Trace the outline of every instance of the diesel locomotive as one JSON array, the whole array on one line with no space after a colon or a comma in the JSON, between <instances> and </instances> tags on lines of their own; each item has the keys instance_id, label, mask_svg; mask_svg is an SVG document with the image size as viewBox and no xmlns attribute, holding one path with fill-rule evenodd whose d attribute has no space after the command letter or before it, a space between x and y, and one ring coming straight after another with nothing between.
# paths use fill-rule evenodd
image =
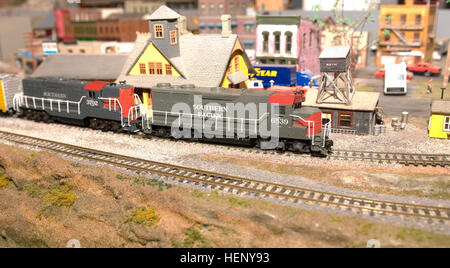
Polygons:
<instances>
[{"instance_id":1,"label":"diesel locomotive","mask_svg":"<svg viewBox=\"0 0 450 268\"><path fill-rule=\"evenodd\" d=\"M119 84L98 81L90 82L85 82L77 80L60 78L54 78L39 77L22 79L23 93L15 95L13 103L15 111L26 118L36 121L69 123L89 127L106 131L121 131L138 132L139 106L135 104L138 97L134 92L134 87L127 85L123 83Z\"/></svg>"},{"instance_id":2,"label":"diesel locomotive","mask_svg":"<svg viewBox=\"0 0 450 268\"><path fill-rule=\"evenodd\" d=\"M330 124L322 124L322 115L320 109L301 106L305 99L305 92L301 87L279 90L255 90L212 87L214 88L199 88L193 85L176 86L164 83L151 88L150 101L143 103L133 87L125 83L93 82L84 82L71 79L36 77L23 79L23 92L16 94L13 100L13 108L20 116L37 121L70 123L105 131L128 132L134 133L141 131L146 134L179 139L198 140L255 146L264 149L272 149L325 156L330 152L333 142L329 139Z\"/></svg>"}]
</instances>

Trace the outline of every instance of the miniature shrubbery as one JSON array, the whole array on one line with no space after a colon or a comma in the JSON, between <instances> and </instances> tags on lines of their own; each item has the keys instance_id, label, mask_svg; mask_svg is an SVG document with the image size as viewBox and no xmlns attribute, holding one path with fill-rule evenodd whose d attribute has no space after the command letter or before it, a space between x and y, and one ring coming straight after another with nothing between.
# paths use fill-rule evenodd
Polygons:
<instances>
[{"instance_id":1,"label":"miniature shrubbery","mask_svg":"<svg viewBox=\"0 0 450 268\"><path fill-rule=\"evenodd\" d=\"M129 214L126 217L125 223L135 223L141 225L147 226L151 226L155 225L159 222L160 218L155 212L154 209L148 206L149 207L140 207L135 209Z\"/></svg>"},{"instance_id":2,"label":"miniature shrubbery","mask_svg":"<svg viewBox=\"0 0 450 268\"><path fill-rule=\"evenodd\" d=\"M44 201L45 204L48 205L60 207L71 207L75 202L77 198L75 194L71 192L71 188L69 185L65 184L56 184L49 187L49 191L45 194Z\"/></svg>"},{"instance_id":3,"label":"miniature shrubbery","mask_svg":"<svg viewBox=\"0 0 450 268\"><path fill-rule=\"evenodd\" d=\"M185 237L183 245L186 248L191 248L195 247L204 248L210 248L212 247L205 237L201 234L199 230L193 226L193 227L186 229L184 232Z\"/></svg>"},{"instance_id":4,"label":"miniature shrubbery","mask_svg":"<svg viewBox=\"0 0 450 268\"><path fill-rule=\"evenodd\" d=\"M7 175L3 173L3 175L0 171L0 188L7 187L9 184L10 183Z\"/></svg>"}]
</instances>

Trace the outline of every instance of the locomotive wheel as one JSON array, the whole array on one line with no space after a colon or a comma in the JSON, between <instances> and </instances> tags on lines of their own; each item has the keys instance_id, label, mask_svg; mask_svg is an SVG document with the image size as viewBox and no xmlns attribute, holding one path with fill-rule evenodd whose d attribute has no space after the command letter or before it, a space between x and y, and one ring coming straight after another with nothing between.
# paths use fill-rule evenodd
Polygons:
<instances>
[{"instance_id":1,"label":"locomotive wheel","mask_svg":"<svg viewBox=\"0 0 450 268\"><path fill-rule=\"evenodd\" d=\"M121 125L117 122L111 122L111 131L112 131L116 133L120 133L122 129Z\"/></svg>"},{"instance_id":2,"label":"locomotive wheel","mask_svg":"<svg viewBox=\"0 0 450 268\"><path fill-rule=\"evenodd\" d=\"M95 119L91 119L90 122L89 127L95 130L98 130L99 128L98 120L94 118Z\"/></svg>"},{"instance_id":3,"label":"locomotive wheel","mask_svg":"<svg viewBox=\"0 0 450 268\"><path fill-rule=\"evenodd\" d=\"M102 130L100 131L107 132L111 129L111 127L108 121L102 120L99 123L99 128Z\"/></svg>"},{"instance_id":4,"label":"locomotive wheel","mask_svg":"<svg viewBox=\"0 0 450 268\"><path fill-rule=\"evenodd\" d=\"M164 128L159 128L156 133L157 136L160 137L168 137L168 131Z\"/></svg>"}]
</instances>

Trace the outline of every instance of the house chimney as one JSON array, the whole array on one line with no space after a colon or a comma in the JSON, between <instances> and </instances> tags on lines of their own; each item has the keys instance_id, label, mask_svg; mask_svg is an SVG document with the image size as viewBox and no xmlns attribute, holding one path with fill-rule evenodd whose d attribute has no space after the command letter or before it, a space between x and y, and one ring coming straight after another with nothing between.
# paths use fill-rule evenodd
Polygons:
<instances>
[{"instance_id":1,"label":"house chimney","mask_svg":"<svg viewBox=\"0 0 450 268\"><path fill-rule=\"evenodd\" d=\"M227 14L221 16L222 26L222 37L225 38L229 37L232 33L231 28L231 16Z\"/></svg>"},{"instance_id":2,"label":"house chimney","mask_svg":"<svg viewBox=\"0 0 450 268\"><path fill-rule=\"evenodd\" d=\"M185 16L181 16L178 20L178 24L179 32L180 35L185 34L189 33L188 32L187 27L187 20Z\"/></svg>"}]
</instances>

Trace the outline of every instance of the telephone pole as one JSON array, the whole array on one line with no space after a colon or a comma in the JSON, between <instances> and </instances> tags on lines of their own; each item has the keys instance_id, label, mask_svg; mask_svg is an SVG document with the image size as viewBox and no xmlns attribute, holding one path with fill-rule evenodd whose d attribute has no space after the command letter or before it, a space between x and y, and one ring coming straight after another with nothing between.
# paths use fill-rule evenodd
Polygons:
<instances>
[{"instance_id":1,"label":"telephone pole","mask_svg":"<svg viewBox=\"0 0 450 268\"><path fill-rule=\"evenodd\" d=\"M450 73L450 43L449 41L448 48L446 66L445 66L443 74L443 81L441 91L442 89L441 98L442 100L444 96L444 92L446 89L448 84Z\"/></svg>"}]
</instances>

